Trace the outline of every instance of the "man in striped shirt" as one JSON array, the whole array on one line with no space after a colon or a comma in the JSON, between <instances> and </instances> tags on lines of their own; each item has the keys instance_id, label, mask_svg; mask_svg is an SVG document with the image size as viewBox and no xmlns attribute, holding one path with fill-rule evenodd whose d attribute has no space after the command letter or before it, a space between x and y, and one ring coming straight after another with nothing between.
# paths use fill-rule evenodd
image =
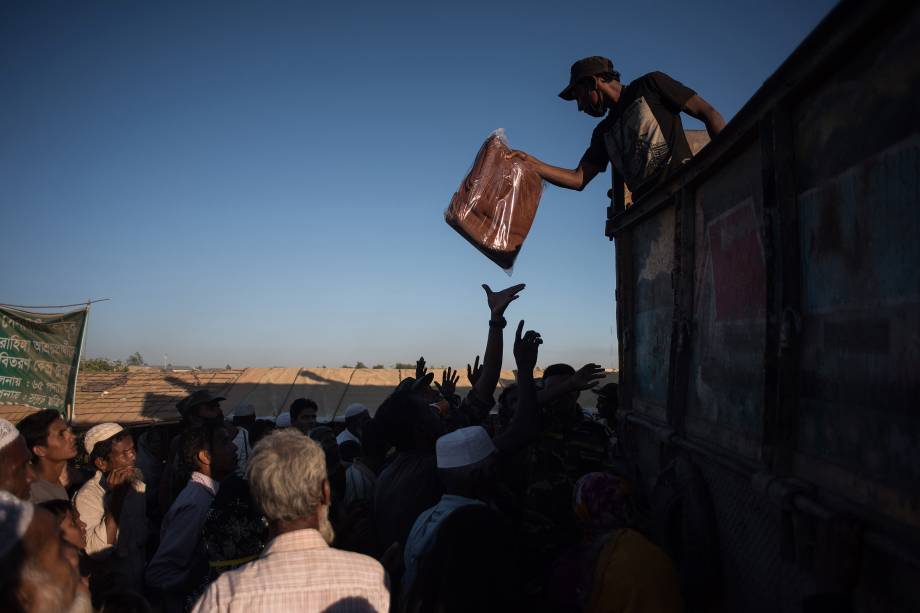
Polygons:
<instances>
[{"instance_id":1,"label":"man in striped shirt","mask_svg":"<svg viewBox=\"0 0 920 613\"><path fill-rule=\"evenodd\" d=\"M334 610L338 613L388 611L390 599L388 580L381 564L368 556L329 548L334 536L328 516L331 497L323 449L294 428L272 433L257 444L247 469L252 495L270 524L274 537L256 561L220 576L208 589L192 610L196 613L243 611L247 613Z\"/></svg>"}]
</instances>

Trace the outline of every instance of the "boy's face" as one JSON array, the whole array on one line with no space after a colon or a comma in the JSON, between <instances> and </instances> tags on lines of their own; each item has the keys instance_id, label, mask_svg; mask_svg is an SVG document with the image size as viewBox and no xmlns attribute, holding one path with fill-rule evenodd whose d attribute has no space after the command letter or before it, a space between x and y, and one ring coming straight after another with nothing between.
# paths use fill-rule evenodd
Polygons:
<instances>
[{"instance_id":1,"label":"boy's face","mask_svg":"<svg viewBox=\"0 0 920 613\"><path fill-rule=\"evenodd\" d=\"M80 550L84 550L86 545L86 524L80 520L79 515L75 509L67 512L60 524L61 534L64 540Z\"/></svg>"}]
</instances>

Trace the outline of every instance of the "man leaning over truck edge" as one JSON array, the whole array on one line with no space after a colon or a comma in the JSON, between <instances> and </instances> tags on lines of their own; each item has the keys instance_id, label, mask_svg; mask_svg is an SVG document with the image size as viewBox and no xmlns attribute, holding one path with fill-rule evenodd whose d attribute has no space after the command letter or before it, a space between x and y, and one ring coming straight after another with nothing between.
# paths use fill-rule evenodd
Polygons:
<instances>
[{"instance_id":1,"label":"man leaning over truck edge","mask_svg":"<svg viewBox=\"0 0 920 613\"><path fill-rule=\"evenodd\" d=\"M576 168L572 170L549 165L522 151L513 151L510 156L530 161L543 179L559 187L581 191L597 174L606 170L608 161L636 199L672 174L693 156L683 130L679 113L684 112L704 123L711 139L725 127L725 121L714 108L691 89L662 72L650 72L623 86L619 75L609 58L594 56L579 60L572 65L569 84L559 95L563 100L577 100L578 110L594 117L605 117L594 130L590 144Z\"/></svg>"}]
</instances>

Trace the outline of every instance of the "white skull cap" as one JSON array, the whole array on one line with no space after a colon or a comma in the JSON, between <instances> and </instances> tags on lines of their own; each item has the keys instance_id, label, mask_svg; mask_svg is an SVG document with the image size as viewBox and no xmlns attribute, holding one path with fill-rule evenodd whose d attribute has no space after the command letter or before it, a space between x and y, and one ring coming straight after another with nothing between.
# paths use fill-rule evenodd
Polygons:
<instances>
[{"instance_id":1,"label":"white skull cap","mask_svg":"<svg viewBox=\"0 0 920 613\"><path fill-rule=\"evenodd\" d=\"M21 500L6 491L0 490L0 560L4 557L22 540L32 521L34 513L34 506L29 502Z\"/></svg>"},{"instance_id":2,"label":"white skull cap","mask_svg":"<svg viewBox=\"0 0 920 613\"><path fill-rule=\"evenodd\" d=\"M436 446L437 467L444 469L457 468L471 465L480 462L496 451L494 444L485 429L480 426L472 426L456 430L437 439Z\"/></svg>"},{"instance_id":3,"label":"white skull cap","mask_svg":"<svg viewBox=\"0 0 920 613\"><path fill-rule=\"evenodd\" d=\"M366 406L362 404L358 403L353 403L347 407L344 413L345 419L358 415L362 413L369 412Z\"/></svg>"},{"instance_id":4,"label":"white skull cap","mask_svg":"<svg viewBox=\"0 0 920 613\"><path fill-rule=\"evenodd\" d=\"M111 422L106 422L92 427L86 434L84 439L84 443L87 453L91 455L96 444L110 438L125 429L121 425Z\"/></svg>"},{"instance_id":5,"label":"white skull cap","mask_svg":"<svg viewBox=\"0 0 920 613\"><path fill-rule=\"evenodd\" d=\"M11 423L5 419L0 418L0 450L1 450L16 440L20 435L18 429Z\"/></svg>"}]
</instances>

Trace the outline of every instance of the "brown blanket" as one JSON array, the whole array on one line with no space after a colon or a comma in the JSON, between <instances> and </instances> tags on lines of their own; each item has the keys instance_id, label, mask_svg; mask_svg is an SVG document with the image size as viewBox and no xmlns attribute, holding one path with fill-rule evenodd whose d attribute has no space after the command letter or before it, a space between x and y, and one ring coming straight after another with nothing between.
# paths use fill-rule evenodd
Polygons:
<instances>
[{"instance_id":1,"label":"brown blanket","mask_svg":"<svg viewBox=\"0 0 920 613\"><path fill-rule=\"evenodd\" d=\"M524 162L504 158L510 150L502 130L491 133L483 144L469 173L455 193L445 214L446 222L490 259L504 269L511 268L534 220L542 193L543 186L540 176Z\"/></svg>"}]
</instances>

